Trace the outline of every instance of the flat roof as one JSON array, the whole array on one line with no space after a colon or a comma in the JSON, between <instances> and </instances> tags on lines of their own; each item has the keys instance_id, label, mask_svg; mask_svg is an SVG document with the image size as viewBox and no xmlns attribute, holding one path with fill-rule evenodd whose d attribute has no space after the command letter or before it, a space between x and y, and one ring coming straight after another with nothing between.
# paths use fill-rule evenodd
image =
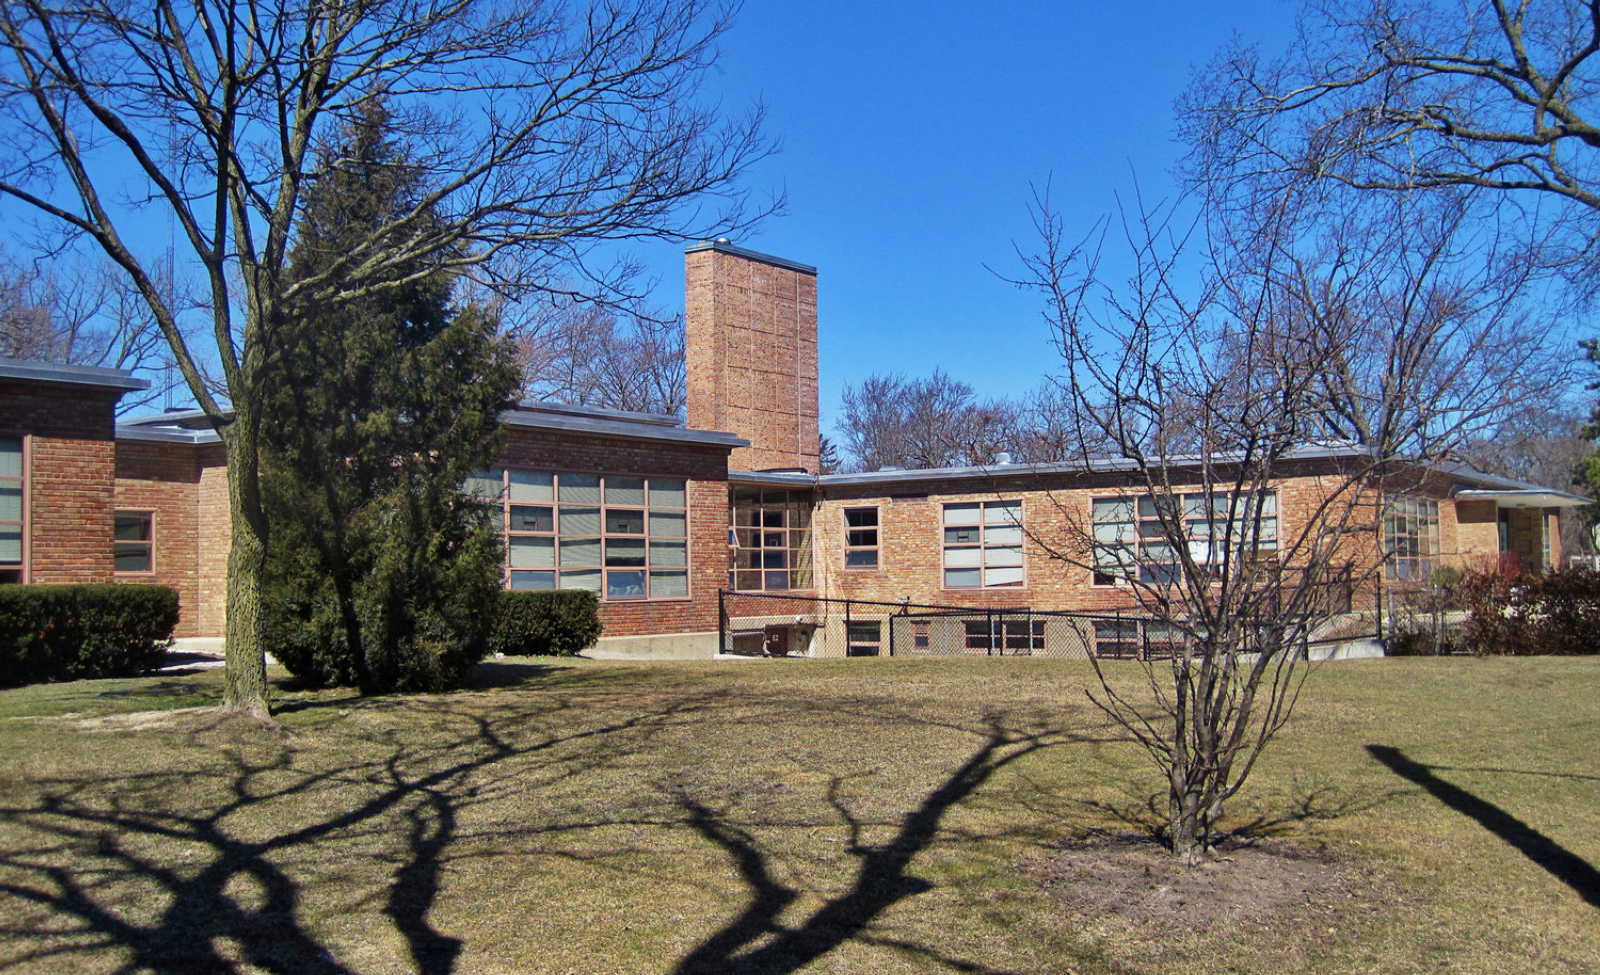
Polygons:
<instances>
[{"instance_id":1,"label":"flat roof","mask_svg":"<svg viewBox=\"0 0 1600 975\"><path fill-rule=\"evenodd\" d=\"M609 416L537 409L517 409L501 414L501 421L509 426L610 437L723 447L728 449L749 446L749 441L729 433L695 430L680 426Z\"/></svg>"},{"instance_id":2,"label":"flat roof","mask_svg":"<svg viewBox=\"0 0 1600 975\"><path fill-rule=\"evenodd\" d=\"M149 382L135 377L128 371L99 367L53 363L0 357L0 378L96 387L120 390L124 392L149 389Z\"/></svg>"},{"instance_id":3,"label":"flat roof","mask_svg":"<svg viewBox=\"0 0 1600 975\"><path fill-rule=\"evenodd\" d=\"M728 254L813 276L817 275L817 268L811 265L741 247L724 238L714 240L700 241L688 245L685 249L686 254L708 251L714 251Z\"/></svg>"}]
</instances>

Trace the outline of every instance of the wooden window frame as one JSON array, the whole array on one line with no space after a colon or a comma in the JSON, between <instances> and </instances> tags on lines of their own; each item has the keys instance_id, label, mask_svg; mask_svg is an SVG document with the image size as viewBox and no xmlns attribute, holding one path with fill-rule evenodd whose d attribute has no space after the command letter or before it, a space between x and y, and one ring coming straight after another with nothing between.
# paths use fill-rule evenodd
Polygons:
<instances>
[{"instance_id":1,"label":"wooden window frame","mask_svg":"<svg viewBox=\"0 0 1600 975\"><path fill-rule=\"evenodd\" d=\"M150 578L157 575L157 511L146 508L114 508L113 513L113 575L117 578ZM115 521L119 516L142 515L147 519L149 526L148 539L141 542L126 543L116 538ZM143 544L148 548L148 568L143 570L120 570L115 568L117 547L124 544Z\"/></svg>"},{"instance_id":2,"label":"wooden window frame","mask_svg":"<svg viewBox=\"0 0 1600 975\"><path fill-rule=\"evenodd\" d=\"M941 504L939 513L940 569L941 589L953 591L973 591L999 589L1014 590L1027 588L1029 580L1027 564L1026 503L1022 498L998 498L975 501L946 501ZM1015 526L1020 536L1017 545L1021 559L1021 575L1016 583L990 584L988 580L991 567L987 565L987 553L990 548L1006 548L1011 546L1000 543L991 544L988 540L989 529ZM980 584L976 586L949 585L948 576L951 567L946 564L946 556L952 550L977 550ZM950 526L947 520L947 513L951 507L964 507L976 505L978 509L978 520L975 526ZM1018 513L1015 523L990 525L987 519L987 511L990 506L1015 506ZM978 541L951 544L948 540L948 532L952 528L977 527ZM994 568L1014 568L1011 566L995 566ZM958 566L954 568L975 568L971 566Z\"/></svg>"},{"instance_id":3,"label":"wooden window frame","mask_svg":"<svg viewBox=\"0 0 1600 975\"><path fill-rule=\"evenodd\" d=\"M1182 562L1155 563L1145 560L1146 535L1141 527L1146 524L1161 525L1159 513L1145 514L1145 503L1154 507L1155 501L1150 494L1093 495L1089 498L1091 543L1095 564L1090 567L1091 588L1125 588L1136 583L1125 575L1104 571L1100 568L1099 556L1103 548L1124 547L1132 551L1132 570L1143 576L1151 565L1172 565L1171 578L1162 579L1154 576L1137 580L1140 585L1178 585L1177 567ZM1191 532L1192 526L1205 525L1208 531L1220 522L1216 515L1195 517L1188 509L1191 499L1216 498L1229 499L1234 491L1177 491L1171 495L1183 509L1181 514L1189 544L1204 544L1209 535ZM1270 499L1271 511L1262 511L1261 520L1271 519L1273 523L1272 535L1258 534L1256 559L1264 552L1276 552L1281 534L1282 517L1276 488L1262 491L1263 507ZM1131 537L1125 542L1103 543L1093 536L1100 524L1131 524ZM1095 508L1098 503L1129 504L1133 506L1131 521L1095 519ZM1168 540L1163 532L1149 537L1157 544L1168 545ZM1203 565L1216 566L1216 562L1208 559ZM1225 508L1220 523L1228 521Z\"/></svg>"},{"instance_id":4,"label":"wooden window frame","mask_svg":"<svg viewBox=\"0 0 1600 975\"><path fill-rule=\"evenodd\" d=\"M788 592L813 590L816 584L814 560L812 556L815 519L814 494L809 490L746 485L731 485L728 505L730 541L728 580L728 590L738 592ZM782 573L784 587L771 585L775 573ZM760 563L753 566L740 565L744 555ZM781 553L781 565L769 565L770 557ZM767 544L773 537L781 540L779 544ZM752 579L760 584L752 588L747 583ZM755 501L747 500L753 493Z\"/></svg>"},{"instance_id":5,"label":"wooden window frame","mask_svg":"<svg viewBox=\"0 0 1600 975\"><path fill-rule=\"evenodd\" d=\"M515 573L551 573L555 589L561 589L564 572L598 572L599 579L598 600L611 604L690 602L694 599L690 477L509 466L483 472L492 483L494 472L499 471L500 497L487 499L500 508L499 528L504 543L503 586L512 587ZM553 565L546 567L512 566L513 540L522 538L550 539ZM598 541L599 554L596 565L562 566L561 551L562 539L592 538ZM511 497L511 480L513 473L551 477L549 500L520 500ZM643 542L643 564L638 566L606 566L607 543L612 539ZM598 512L599 524L596 534L562 534L563 509L592 508ZM599 499L594 502L575 502L562 500L562 478L595 478ZM550 530L512 529L512 508L550 508ZM644 496L642 504L610 502L608 479L639 479ZM640 572L644 581L644 594L637 596L614 596L610 594L612 572ZM683 497L682 506L656 504L651 481L682 482ZM613 532L608 529L611 511L624 512L640 511L644 519L642 532ZM656 564L652 559L653 542L682 542L684 553L682 565ZM651 530L652 515L659 513L683 517L683 535L655 535ZM685 592L681 595L654 595L655 575L682 572Z\"/></svg>"},{"instance_id":6,"label":"wooden window frame","mask_svg":"<svg viewBox=\"0 0 1600 975\"><path fill-rule=\"evenodd\" d=\"M852 505L841 508L841 519L843 526L843 534L844 570L851 572L871 572L880 571L884 568L882 557L882 514L880 505ZM873 511L874 524L870 526L851 526L850 521L851 512ZM871 565L850 565L850 558L853 553L871 552L873 561ZM852 544L851 539L852 532L865 532L871 530L873 540L870 545Z\"/></svg>"},{"instance_id":7,"label":"wooden window frame","mask_svg":"<svg viewBox=\"0 0 1600 975\"><path fill-rule=\"evenodd\" d=\"M20 491L21 519L17 522L6 521L5 525L16 525L20 531L19 561L0 563L0 572L17 572L17 583L26 584L30 581L31 549L31 460L32 436L24 432L0 428L0 438L19 440L21 447L21 475L15 478L3 478L8 482L16 482Z\"/></svg>"},{"instance_id":8,"label":"wooden window frame","mask_svg":"<svg viewBox=\"0 0 1600 975\"><path fill-rule=\"evenodd\" d=\"M1440 558L1441 546L1440 504L1437 499L1414 495L1401 495L1389 498L1383 516L1383 547L1384 575L1385 581L1405 583L1429 582ZM1409 519L1414 530L1396 532L1398 518ZM1398 544L1404 538L1411 554L1397 555ZM1402 574L1401 567L1408 567Z\"/></svg>"}]
</instances>

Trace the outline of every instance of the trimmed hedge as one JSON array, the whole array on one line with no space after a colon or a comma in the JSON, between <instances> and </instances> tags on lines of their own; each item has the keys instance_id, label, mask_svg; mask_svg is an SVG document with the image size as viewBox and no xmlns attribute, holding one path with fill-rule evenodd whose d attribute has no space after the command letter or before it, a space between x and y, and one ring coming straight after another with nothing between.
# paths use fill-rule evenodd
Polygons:
<instances>
[{"instance_id":1,"label":"trimmed hedge","mask_svg":"<svg viewBox=\"0 0 1600 975\"><path fill-rule=\"evenodd\" d=\"M48 681L136 675L154 666L168 649L178 618L178 594L169 587L150 585L94 584L90 585L16 585L0 587L0 684L11 686Z\"/></svg>"},{"instance_id":2,"label":"trimmed hedge","mask_svg":"<svg viewBox=\"0 0 1600 975\"><path fill-rule=\"evenodd\" d=\"M1479 654L1502 655L1600 655L1600 573L1583 566L1540 573L1470 573L1455 589L1469 616L1463 642L1467 650Z\"/></svg>"},{"instance_id":3,"label":"trimmed hedge","mask_svg":"<svg viewBox=\"0 0 1600 975\"><path fill-rule=\"evenodd\" d=\"M598 599L593 592L579 590L553 591L503 591L500 596L496 621L489 641L492 652L514 655L539 655L572 656L594 645L603 631L598 616Z\"/></svg>"}]
</instances>

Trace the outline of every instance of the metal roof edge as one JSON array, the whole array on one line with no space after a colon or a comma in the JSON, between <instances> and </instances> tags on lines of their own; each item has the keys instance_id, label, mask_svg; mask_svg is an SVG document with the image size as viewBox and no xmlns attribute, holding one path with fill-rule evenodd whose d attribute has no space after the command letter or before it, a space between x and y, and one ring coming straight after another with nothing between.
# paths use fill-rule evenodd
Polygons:
<instances>
[{"instance_id":1,"label":"metal roof edge","mask_svg":"<svg viewBox=\"0 0 1600 975\"><path fill-rule=\"evenodd\" d=\"M195 445L216 444L222 442L215 430L129 425L118 423L115 432L115 440L173 443Z\"/></svg>"},{"instance_id":2,"label":"metal roof edge","mask_svg":"<svg viewBox=\"0 0 1600 975\"><path fill-rule=\"evenodd\" d=\"M0 379L15 379L27 381L50 382L71 385L82 385L121 390L125 392L149 389L150 382L134 377L129 371L100 367L52 363L34 360L0 358Z\"/></svg>"},{"instance_id":3,"label":"metal roof edge","mask_svg":"<svg viewBox=\"0 0 1600 975\"><path fill-rule=\"evenodd\" d=\"M544 413L524 410L513 410L501 414L501 421L511 426L630 439L642 439L725 447L731 449L749 446L749 441L728 433L603 418Z\"/></svg>"},{"instance_id":4,"label":"metal roof edge","mask_svg":"<svg viewBox=\"0 0 1600 975\"><path fill-rule=\"evenodd\" d=\"M791 487L815 487L822 481L820 476L802 472L749 471L738 470L729 470L728 475L729 484L749 484Z\"/></svg>"},{"instance_id":5,"label":"metal roof edge","mask_svg":"<svg viewBox=\"0 0 1600 975\"><path fill-rule=\"evenodd\" d=\"M814 266L749 249L736 245L725 239L696 241L686 246L685 253L690 254L709 250L728 254L798 272L816 276L819 270Z\"/></svg>"}]
</instances>

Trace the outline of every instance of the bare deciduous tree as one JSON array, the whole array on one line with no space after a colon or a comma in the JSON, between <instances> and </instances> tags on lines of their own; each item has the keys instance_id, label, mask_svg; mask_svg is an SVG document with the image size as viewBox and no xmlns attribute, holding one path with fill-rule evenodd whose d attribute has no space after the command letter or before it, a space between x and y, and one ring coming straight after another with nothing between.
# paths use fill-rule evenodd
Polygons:
<instances>
[{"instance_id":1,"label":"bare deciduous tree","mask_svg":"<svg viewBox=\"0 0 1600 975\"><path fill-rule=\"evenodd\" d=\"M84 238L120 268L149 308L190 391L219 433L227 454L231 511L224 708L265 716L269 711L260 630L260 576L268 534L259 488L260 391L273 380L280 326L307 307L330 307L408 282L396 269L423 265L511 292L575 279L600 292L615 284L590 258L597 241L734 234L757 212L735 184L747 166L770 151L753 115L729 121L699 98L699 87L727 24L726 13L699 0L492 0L234 3L227 0L132 5L116 0L18 0L0 12L0 193L64 235ZM388 215L366 241L306 277L285 274L317 148L363 99L382 94L424 186L410 210ZM188 337L134 234L139 213L171 217L185 264L203 284L210 348ZM222 392L206 382L205 362L215 361Z\"/></svg>"},{"instance_id":2,"label":"bare deciduous tree","mask_svg":"<svg viewBox=\"0 0 1600 975\"><path fill-rule=\"evenodd\" d=\"M1329 218L1290 196L1253 223L1212 221L1216 201L1200 200L1197 221L1179 221L1179 207L1142 208L1122 220L1132 270L1118 287L1107 284L1099 265L1109 237L1104 227L1075 247L1045 197L1036 202L1043 250L1025 258L1025 283L1040 290L1066 367L1059 384L1083 461L1121 472L1128 489L1094 502L1086 519L1079 502L1057 499L1067 534L1033 540L1056 557L1123 587L1141 616L1134 638L1169 655L1143 664L1147 696L1130 697L1099 659L1100 689L1090 696L1155 759L1167 781L1169 838L1176 855L1191 863L1205 855L1218 819L1294 706L1306 669L1302 649L1322 624L1349 608L1349 594L1381 576L1380 513L1396 494L1417 487L1430 464L1457 458L1474 436L1492 430L1538 388L1516 380L1519 369L1537 372L1553 355L1542 333L1517 312L1526 275L1505 269L1499 248L1462 226L1423 219L1426 199ZM1293 474L1315 474L1318 491L1281 496L1279 482Z\"/></svg>"},{"instance_id":3,"label":"bare deciduous tree","mask_svg":"<svg viewBox=\"0 0 1600 975\"><path fill-rule=\"evenodd\" d=\"M649 314L624 315L606 305L563 301L509 330L524 362L524 397L630 411L682 416L687 406L687 389L684 324L681 317L667 319Z\"/></svg>"},{"instance_id":4,"label":"bare deciduous tree","mask_svg":"<svg viewBox=\"0 0 1600 975\"><path fill-rule=\"evenodd\" d=\"M138 294L131 293L120 271L104 263L72 262L66 272L43 271L0 252L0 356L146 372L157 377L148 390L122 397L117 412L126 413L158 403L172 388L162 367L168 360L166 345Z\"/></svg>"},{"instance_id":5,"label":"bare deciduous tree","mask_svg":"<svg viewBox=\"0 0 1600 975\"><path fill-rule=\"evenodd\" d=\"M979 401L970 386L936 369L930 378L909 380L899 375L875 375L843 391L840 430L854 470L874 470L890 467L922 469L993 463L996 454L1009 448L1015 423L1015 407L1003 400Z\"/></svg>"},{"instance_id":6,"label":"bare deciduous tree","mask_svg":"<svg viewBox=\"0 0 1600 975\"><path fill-rule=\"evenodd\" d=\"M1550 247L1550 258L1588 268L1600 227L1600 122L1595 115L1600 91L1600 1L1520 3L1484 0L1445 4L1429 0L1324 0L1311 4L1295 46L1281 59L1264 59L1254 47L1233 45L1202 72L1180 108L1188 139L1196 148L1189 174L1203 180L1314 180L1381 192L1473 187L1494 192L1492 204L1524 203L1542 225L1529 246ZM1560 204L1540 212L1539 199Z\"/></svg>"}]
</instances>

